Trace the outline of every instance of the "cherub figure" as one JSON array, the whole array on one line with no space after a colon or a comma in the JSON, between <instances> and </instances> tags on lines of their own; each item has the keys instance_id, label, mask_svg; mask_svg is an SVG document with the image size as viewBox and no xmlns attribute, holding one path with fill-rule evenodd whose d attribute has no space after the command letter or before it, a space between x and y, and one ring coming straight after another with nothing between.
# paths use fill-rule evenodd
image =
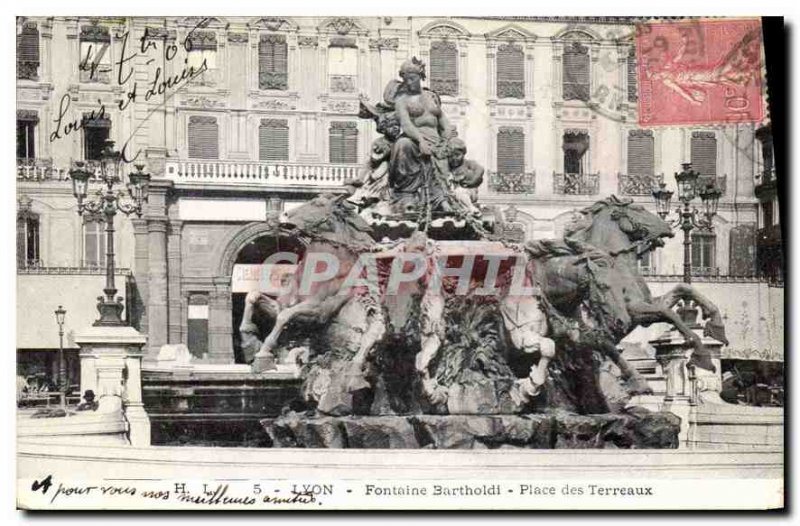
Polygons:
<instances>
[{"instance_id":1,"label":"cherub figure","mask_svg":"<svg viewBox=\"0 0 800 526\"><path fill-rule=\"evenodd\" d=\"M454 187L453 193L459 203L471 214L476 216L481 214L480 209L476 206L477 200L477 189L483 182L484 168L475 161L465 159L467 148L463 140L457 137L452 137L449 142L448 162L450 171L450 180Z\"/></svg>"}]
</instances>

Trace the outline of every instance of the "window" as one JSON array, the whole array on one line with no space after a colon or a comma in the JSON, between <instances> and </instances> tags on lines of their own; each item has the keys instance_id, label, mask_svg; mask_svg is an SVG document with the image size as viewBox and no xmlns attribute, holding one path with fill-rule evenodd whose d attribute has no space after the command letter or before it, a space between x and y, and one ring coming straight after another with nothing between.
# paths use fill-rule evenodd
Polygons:
<instances>
[{"instance_id":1,"label":"window","mask_svg":"<svg viewBox=\"0 0 800 526\"><path fill-rule=\"evenodd\" d=\"M187 39L185 46L188 51L187 62L187 66L191 66L197 71L205 69L205 72L194 77L192 82L196 84L207 84L212 83L216 68L217 44L217 36L215 32L211 31L200 31L194 30Z\"/></svg>"},{"instance_id":2,"label":"window","mask_svg":"<svg viewBox=\"0 0 800 526\"><path fill-rule=\"evenodd\" d=\"M588 157L586 154L589 149L589 136L587 132L574 130L565 132L563 139L564 161L564 172L567 174L583 174L588 173Z\"/></svg>"},{"instance_id":3,"label":"window","mask_svg":"<svg viewBox=\"0 0 800 526\"><path fill-rule=\"evenodd\" d=\"M355 40L348 38L337 38L331 42L328 52L328 66L330 77L330 91L336 93L356 93L356 82L358 70L358 51Z\"/></svg>"},{"instance_id":4,"label":"window","mask_svg":"<svg viewBox=\"0 0 800 526\"><path fill-rule=\"evenodd\" d=\"M79 66L81 82L110 83L112 67L112 55L110 47L111 43L110 34L108 28L95 24L82 26L80 34L80 59Z\"/></svg>"},{"instance_id":5,"label":"window","mask_svg":"<svg viewBox=\"0 0 800 526\"><path fill-rule=\"evenodd\" d=\"M629 130L627 150L628 160L628 175L649 176L654 175L654 139L652 130Z\"/></svg>"},{"instance_id":6,"label":"window","mask_svg":"<svg viewBox=\"0 0 800 526\"><path fill-rule=\"evenodd\" d=\"M441 95L446 95L453 96L457 95L459 90L458 73L458 51L456 43L452 41L444 40L432 42L430 50L430 66L429 70L430 84L430 89Z\"/></svg>"},{"instance_id":7,"label":"window","mask_svg":"<svg viewBox=\"0 0 800 526\"><path fill-rule=\"evenodd\" d=\"M92 216L85 219L83 226L83 237L84 241L83 260L83 266L93 268L100 268L105 266L106 262L106 242L105 225L103 219L98 216Z\"/></svg>"},{"instance_id":8,"label":"window","mask_svg":"<svg viewBox=\"0 0 800 526\"><path fill-rule=\"evenodd\" d=\"M635 47L631 46L628 55L626 62L627 70L627 98L628 102L638 102L637 69L637 65L635 53Z\"/></svg>"},{"instance_id":9,"label":"window","mask_svg":"<svg viewBox=\"0 0 800 526\"><path fill-rule=\"evenodd\" d=\"M26 22L22 26L22 30L17 36L17 79L34 80L38 80L39 56L39 34L36 23Z\"/></svg>"},{"instance_id":10,"label":"window","mask_svg":"<svg viewBox=\"0 0 800 526\"><path fill-rule=\"evenodd\" d=\"M692 271L702 275L711 275L716 274L715 261L715 250L716 238L715 233L701 230L692 234L691 239L692 244L691 249Z\"/></svg>"},{"instance_id":11,"label":"window","mask_svg":"<svg viewBox=\"0 0 800 526\"><path fill-rule=\"evenodd\" d=\"M203 159L219 159L218 134L218 129L216 117L198 116L192 116L189 118L188 131L188 155L190 158Z\"/></svg>"},{"instance_id":12,"label":"window","mask_svg":"<svg viewBox=\"0 0 800 526\"><path fill-rule=\"evenodd\" d=\"M34 267L40 265L39 242L39 216L31 211L31 203L30 199L25 200L21 199L19 204L16 227L17 229L17 265L18 269Z\"/></svg>"},{"instance_id":13,"label":"window","mask_svg":"<svg viewBox=\"0 0 800 526\"><path fill-rule=\"evenodd\" d=\"M111 120L105 117L99 117L91 118L92 114L88 113L84 115L84 125L83 129L84 143L84 159L89 160L100 160L105 143L110 137Z\"/></svg>"},{"instance_id":14,"label":"window","mask_svg":"<svg viewBox=\"0 0 800 526\"><path fill-rule=\"evenodd\" d=\"M204 293L191 294L188 301L187 340L187 346L194 357L201 357L208 353L208 320L209 314L208 299L208 295Z\"/></svg>"},{"instance_id":15,"label":"window","mask_svg":"<svg viewBox=\"0 0 800 526\"><path fill-rule=\"evenodd\" d=\"M567 46L563 55L563 77L562 81L563 97L564 100L578 100L589 101L590 77L590 59L587 47L579 43L575 42Z\"/></svg>"},{"instance_id":16,"label":"window","mask_svg":"<svg viewBox=\"0 0 800 526\"><path fill-rule=\"evenodd\" d=\"M289 157L289 132L288 121L284 119L262 119L259 128L259 156L260 160L267 160L288 161Z\"/></svg>"},{"instance_id":17,"label":"window","mask_svg":"<svg viewBox=\"0 0 800 526\"><path fill-rule=\"evenodd\" d=\"M654 259L653 251L650 250L641 255L641 257L637 261L637 266L640 273L644 275L651 275L655 272L653 263Z\"/></svg>"},{"instance_id":18,"label":"window","mask_svg":"<svg viewBox=\"0 0 800 526\"><path fill-rule=\"evenodd\" d=\"M259 89L266 90L288 90L288 79L287 74L288 68L286 36L282 35L261 35L259 43Z\"/></svg>"},{"instance_id":19,"label":"window","mask_svg":"<svg viewBox=\"0 0 800 526\"><path fill-rule=\"evenodd\" d=\"M524 66L524 54L521 46L508 43L499 46L497 54L497 84L496 89L498 98L509 98L524 99L525 93Z\"/></svg>"},{"instance_id":20,"label":"window","mask_svg":"<svg viewBox=\"0 0 800 526\"><path fill-rule=\"evenodd\" d=\"M24 159L31 159L35 158L35 128L38 122L38 116L35 111L25 110L17 110L17 158Z\"/></svg>"},{"instance_id":21,"label":"window","mask_svg":"<svg viewBox=\"0 0 800 526\"><path fill-rule=\"evenodd\" d=\"M521 174L525 172L525 136L522 127L502 127L498 130L497 139L497 172L500 174Z\"/></svg>"},{"instance_id":22,"label":"window","mask_svg":"<svg viewBox=\"0 0 800 526\"><path fill-rule=\"evenodd\" d=\"M691 161L693 170L699 173L701 177L715 177L717 174L717 141L714 132L693 132L691 140Z\"/></svg>"},{"instance_id":23,"label":"window","mask_svg":"<svg viewBox=\"0 0 800 526\"><path fill-rule=\"evenodd\" d=\"M766 228L773 225L773 201L762 201L761 204L763 221L762 228Z\"/></svg>"},{"instance_id":24,"label":"window","mask_svg":"<svg viewBox=\"0 0 800 526\"><path fill-rule=\"evenodd\" d=\"M358 152L357 143L358 135L357 124L354 122L332 122L329 132L329 162L337 164L354 164L358 163Z\"/></svg>"}]
</instances>

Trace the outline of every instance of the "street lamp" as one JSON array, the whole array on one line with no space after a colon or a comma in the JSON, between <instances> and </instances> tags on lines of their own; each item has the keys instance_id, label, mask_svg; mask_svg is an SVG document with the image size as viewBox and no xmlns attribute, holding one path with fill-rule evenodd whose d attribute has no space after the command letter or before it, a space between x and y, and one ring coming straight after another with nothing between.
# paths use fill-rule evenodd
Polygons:
<instances>
[{"instance_id":1,"label":"street lamp","mask_svg":"<svg viewBox=\"0 0 800 526\"><path fill-rule=\"evenodd\" d=\"M104 289L105 296L98 297L98 310L101 316L93 325L98 326L115 326L124 325L121 316L123 308L121 297L114 298L116 293L114 270L114 217L118 211L128 215L135 213L141 218L144 204L148 198L150 175L143 172L144 164L135 164L136 171L130 173L127 185L127 193L115 190L114 186L121 180L120 174L121 154L114 150L114 141L106 141L101 152L101 179L106 189L98 189L95 200L87 200L89 180L92 174L86 169L84 162L76 162L74 168L70 170L74 195L78 203L78 214L102 214L105 219L107 240L106 269L106 285Z\"/></svg>"},{"instance_id":2,"label":"street lamp","mask_svg":"<svg viewBox=\"0 0 800 526\"><path fill-rule=\"evenodd\" d=\"M681 173L675 173L678 191L678 199L683 205L676 208L677 219L669 222L674 226L680 226L684 234L684 259L683 282L691 285L691 231L696 228L704 229L709 231L713 230L713 217L717 214L718 202L723 192L712 182L708 183L698 190L699 174L691 169L691 163L683 163ZM661 183L659 188L652 193L655 201L658 214L661 218L666 220L670 210L670 201L674 193L667 190L665 184ZM691 305L685 302L679 311L685 320L695 324L697 309ZM702 213L689 204L699 195L703 205Z\"/></svg>"},{"instance_id":3,"label":"street lamp","mask_svg":"<svg viewBox=\"0 0 800 526\"><path fill-rule=\"evenodd\" d=\"M66 396L68 388L68 383L65 359L63 345L63 337L64 333L63 329L64 325L66 312L60 304L54 312L59 329L59 352L58 356L59 364L58 388L61 396L61 404L64 409L66 406Z\"/></svg>"}]
</instances>

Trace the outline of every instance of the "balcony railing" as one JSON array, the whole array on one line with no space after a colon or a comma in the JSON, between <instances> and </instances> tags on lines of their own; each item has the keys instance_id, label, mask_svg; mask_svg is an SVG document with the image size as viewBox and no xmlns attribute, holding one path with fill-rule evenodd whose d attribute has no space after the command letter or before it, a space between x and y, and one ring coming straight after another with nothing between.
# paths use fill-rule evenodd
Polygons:
<instances>
[{"instance_id":1,"label":"balcony railing","mask_svg":"<svg viewBox=\"0 0 800 526\"><path fill-rule=\"evenodd\" d=\"M653 191L657 189L664 178L663 174L653 175L618 174L618 190L621 195L644 196L651 196Z\"/></svg>"},{"instance_id":2,"label":"balcony railing","mask_svg":"<svg viewBox=\"0 0 800 526\"><path fill-rule=\"evenodd\" d=\"M333 93L356 93L356 76L350 75L330 75L330 91Z\"/></svg>"},{"instance_id":3,"label":"balcony railing","mask_svg":"<svg viewBox=\"0 0 800 526\"><path fill-rule=\"evenodd\" d=\"M17 158L17 180L26 181L67 181L70 179L69 174L69 168L63 167L55 167L50 159ZM101 176L101 170L99 161L93 160L85 161L86 168L93 174L91 180L100 180Z\"/></svg>"},{"instance_id":4,"label":"balcony railing","mask_svg":"<svg viewBox=\"0 0 800 526\"><path fill-rule=\"evenodd\" d=\"M535 172L531 173L505 173L489 172L489 189L498 193L523 194L531 194L535 192Z\"/></svg>"},{"instance_id":5,"label":"balcony railing","mask_svg":"<svg viewBox=\"0 0 800 526\"><path fill-rule=\"evenodd\" d=\"M696 266L692 266L691 269L692 276L696 276L715 277L720 275L719 267Z\"/></svg>"},{"instance_id":6,"label":"balcony railing","mask_svg":"<svg viewBox=\"0 0 800 526\"><path fill-rule=\"evenodd\" d=\"M698 191L703 189L710 184L714 185L720 190L724 196L726 194L727 186L727 176L725 175L720 176L700 175L697 180L697 187Z\"/></svg>"},{"instance_id":7,"label":"balcony railing","mask_svg":"<svg viewBox=\"0 0 800 526\"><path fill-rule=\"evenodd\" d=\"M584 174L554 173L553 183L554 185L554 193L566 195L595 195L599 193L599 174Z\"/></svg>"},{"instance_id":8,"label":"balcony railing","mask_svg":"<svg viewBox=\"0 0 800 526\"><path fill-rule=\"evenodd\" d=\"M360 177L362 168L361 164L347 165L284 163L276 162L190 160L166 162L165 177L178 183L187 183L191 182L230 185L308 186L337 187L342 185L346 180Z\"/></svg>"},{"instance_id":9,"label":"balcony railing","mask_svg":"<svg viewBox=\"0 0 800 526\"><path fill-rule=\"evenodd\" d=\"M35 81L38 80L39 61L17 60L17 79L26 80L31 80Z\"/></svg>"}]
</instances>

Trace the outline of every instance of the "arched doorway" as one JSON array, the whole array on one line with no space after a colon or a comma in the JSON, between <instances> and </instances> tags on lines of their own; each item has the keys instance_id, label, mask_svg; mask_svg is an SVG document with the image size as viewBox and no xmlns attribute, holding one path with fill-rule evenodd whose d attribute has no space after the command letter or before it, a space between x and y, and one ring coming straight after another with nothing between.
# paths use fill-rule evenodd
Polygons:
<instances>
[{"instance_id":1,"label":"arched doorway","mask_svg":"<svg viewBox=\"0 0 800 526\"><path fill-rule=\"evenodd\" d=\"M298 240L274 234L265 234L244 244L239 251L233 265L231 277L231 306L233 349L236 363L247 363L248 359L244 355L241 344L241 335L239 329L242 320L245 298L248 292L255 290L263 291L264 283L264 275L270 276L270 271L264 269L263 264L268 257L280 253L289 253L301 256L304 251L304 246ZM254 322L258 325L261 339L271 330L272 321L256 312Z\"/></svg>"}]
</instances>

